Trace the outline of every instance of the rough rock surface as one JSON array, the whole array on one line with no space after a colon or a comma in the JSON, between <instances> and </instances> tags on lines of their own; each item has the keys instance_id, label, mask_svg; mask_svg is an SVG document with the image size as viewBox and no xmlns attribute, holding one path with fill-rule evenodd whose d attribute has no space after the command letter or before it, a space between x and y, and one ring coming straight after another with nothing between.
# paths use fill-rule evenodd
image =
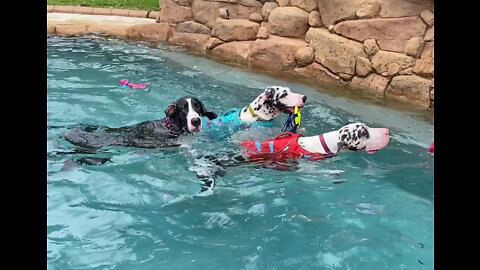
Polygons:
<instances>
[{"instance_id":1,"label":"rough rock surface","mask_svg":"<svg viewBox=\"0 0 480 270\"><path fill-rule=\"evenodd\" d=\"M405 47L405 54L416 58L420 57L421 54L425 43L423 37L412 37L407 43Z\"/></svg>"},{"instance_id":2,"label":"rough rock surface","mask_svg":"<svg viewBox=\"0 0 480 270\"><path fill-rule=\"evenodd\" d=\"M275 9L270 13L268 21L270 26L269 30L271 34L278 35L286 37L303 37L307 31L309 27L309 13L299 8L295 7L280 7Z\"/></svg>"},{"instance_id":3,"label":"rough rock surface","mask_svg":"<svg viewBox=\"0 0 480 270\"><path fill-rule=\"evenodd\" d=\"M313 63L307 66L303 67L298 67L294 69L294 72L301 75L319 80L325 82L341 82L340 77L334 74L320 64L316 62L313 62Z\"/></svg>"},{"instance_id":4,"label":"rough rock surface","mask_svg":"<svg viewBox=\"0 0 480 270\"><path fill-rule=\"evenodd\" d=\"M209 34L211 33L211 29L204 25L193 21L186 21L184 22L178 23L176 31L179 32L192 33Z\"/></svg>"},{"instance_id":5,"label":"rough rock surface","mask_svg":"<svg viewBox=\"0 0 480 270\"><path fill-rule=\"evenodd\" d=\"M323 26L323 23L322 23L319 11L315 10L316 11L311 11L309 14L309 21L308 21L310 26L313 27L319 27Z\"/></svg>"},{"instance_id":6,"label":"rough rock surface","mask_svg":"<svg viewBox=\"0 0 480 270\"><path fill-rule=\"evenodd\" d=\"M188 21L192 20L193 18L192 8L183 6L180 5L171 0L162 0L161 3L160 18L160 22L177 23Z\"/></svg>"},{"instance_id":7,"label":"rough rock surface","mask_svg":"<svg viewBox=\"0 0 480 270\"><path fill-rule=\"evenodd\" d=\"M248 60L249 50L253 42L254 41L235 41L231 42L219 45L210 51L211 54L221 58L224 61L231 63L239 64L243 65L247 65Z\"/></svg>"},{"instance_id":8,"label":"rough rock surface","mask_svg":"<svg viewBox=\"0 0 480 270\"><path fill-rule=\"evenodd\" d=\"M368 54L366 55L372 56L374 55L380 50L375 40L373 39L366 39L364 42L364 51Z\"/></svg>"},{"instance_id":9,"label":"rough rock surface","mask_svg":"<svg viewBox=\"0 0 480 270\"><path fill-rule=\"evenodd\" d=\"M376 17L379 13L381 4L379 0L362 0L356 12L357 17L363 19Z\"/></svg>"},{"instance_id":10,"label":"rough rock surface","mask_svg":"<svg viewBox=\"0 0 480 270\"><path fill-rule=\"evenodd\" d=\"M386 92L387 94L392 95L399 96L403 96L410 99L416 99L423 102L428 104L430 99L430 88L433 81L414 75L401 75L393 78Z\"/></svg>"},{"instance_id":11,"label":"rough rock surface","mask_svg":"<svg viewBox=\"0 0 480 270\"><path fill-rule=\"evenodd\" d=\"M297 64L297 65L301 67L306 66L314 62L314 56L313 49L310 47L301 47L303 48L299 48L295 53L295 56Z\"/></svg>"},{"instance_id":12,"label":"rough rock surface","mask_svg":"<svg viewBox=\"0 0 480 270\"><path fill-rule=\"evenodd\" d=\"M319 28L311 32L310 35L311 40L310 45L314 50L315 56L315 60L335 73L355 74L356 61L357 57L368 57L363 50L363 44L345 38L331 33L327 29Z\"/></svg>"},{"instance_id":13,"label":"rough rock surface","mask_svg":"<svg viewBox=\"0 0 480 270\"><path fill-rule=\"evenodd\" d=\"M254 12L249 15L249 20L255 22L260 23L264 20L263 19L262 15L258 12Z\"/></svg>"},{"instance_id":14,"label":"rough rock surface","mask_svg":"<svg viewBox=\"0 0 480 270\"><path fill-rule=\"evenodd\" d=\"M290 4L290 0L276 0L276 1L280 7L284 7L289 5Z\"/></svg>"},{"instance_id":15,"label":"rough rock surface","mask_svg":"<svg viewBox=\"0 0 480 270\"><path fill-rule=\"evenodd\" d=\"M382 0L380 15L382 17L389 17L391 18L400 17L417 16L421 14L425 9L429 9L433 10L433 4L434 0L416 0L412 1L386 0Z\"/></svg>"},{"instance_id":16,"label":"rough rock surface","mask_svg":"<svg viewBox=\"0 0 480 270\"><path fill-rule=\"evenodd\" d=\"M260 39L267 39L269 37L268 28L266 27L260 27L256 37Z\"/></svg>"},{"instance_id":17,"label":"rough rock surface","mask_svg":"<svg viewBox=\"0 0 480 270\"><path fill-rule=\"evenodd\" d=\"M238 41L255 40L258 31L260 26L259 24L248 20L240 19L235 19L225 20L227 19L218 18L211 32L212 36L216 37L226 42L233 41Z\"/></svg>"},{"instance_id":18,"label":"rough rock surface","mask_svg":"<svg viewBox=\"0 0 480 270\"><path fill-rule=\"evenodd\" d=\"M221 40L217 38L211 37L213 38L211 38L207 41L205 45L206 47L206 49L210 50L214 48L219 45L226 43Z\"/></svg>"},{"instance_id":19,"label":"rough rock surface","mask_svg":"<svg viewBox=\"0 0 480 270\"><path fill-rule=\"evenodd\" d=\"M295 6L307 11L312 11L318 9L318 0L290 0L290 6Z\"/></svg>"},{"instance_id":20,"label":"rough rock surface","mask_svg":"<svg viewBox=\"0 0 480 270\"><path fill-rule=\"evenodd\" d=\"M320 14L321 14L322 20L325 25L333 25L340 21L354 19L356 15L356 11L359 4L359 0L319 0L318 2Z\"/></svg>"},{"instance_id":21,"label":"rough rock surface","mask_svg":"<svg viewBox=\"0 0 480 270\"><path fill-rule=\"evenodd\" d=\"M229 10L229 19L243 19L248 20L251 13L256 12L261 12L262 7L252 7L236 4L235 3L219 2L200 0L194 0L192 7L194 20L195 21L203 24L212 29L218 15L217 13L220 8L225 8Z\"/></svg>"},{"instance_id":22,"label":"rough rock surface","mask_svg":"<svg viewBox=\"0 0 480 270\"><path fill-rule=\"evenodd\" d=\"M433 26L425 33L424 40L427 41L433 41L434 39L434 26Z\"/></svg>"},{"instance_id":23,"label":"rough rock surface","mask_svg":"<svg viewBox=\"0 0 480 270\"><path fill-rule=\"evenodd\" d=\"M356 74L363 77L367 76L372 70L372 65L369 59L364 57L357 57L356 66Z\"/></svg>"},{"instance_id":24,"label":"rough rock surface","mask_svg":"<svg viewBox=\"0 0 480 270\"><path fill-rule=\"evenodd\" d=\"M309 46L306 42L300 39L289 38L270 35L269 39L257 39L252 45L250 49L249 60L249 66L260 69L276 71L294 69L296 61L295 58L295 53L299 48Z\"/></svg>"},{"instance_id":25,"label":"rough rock surface","mask_svg":"<svg viewBox=\"0 0 480 270\"><path fill-rule=\"evenodd\" d=\"M363 77L355 76L350 83L351 86L362 88L372 89L382 93L385 91L389 81L389 79L380 75L373 73L368 76L364 78Z\"/></svg>"},{"instance_id":26,"label":"rough rock surface","mask_svg":"<svg viewBox=\"0 0 480 270\"><path fill-rule=\"evenodd\" d=\"M172 31L170 26L166 23L154 23L150 24L141 24L132 26L126 29L126 36L132 38L142 38L153 39L163 41L167 41L170 36L172 35Z\"/></svg>"},{"instance_id":27,"label":"rough rock surface","mask_svg":"<svg viewBox=\"0 0 480 270\"><path fill-rule=\"evenodd\" d=\"M427 25L432 26L433 26L434 22L434 13L429 10L425 10L421 12L420 17L424 20Z\"/></svg>"},{"instance_id":28,"label":"rough rock surface","mask_svg":"<svg viewBox=\"0 0 480 270\"><path fill-rule=\"evenodd\" d=\"M415 59L409 56L403 54L392 52L380 51L373 56L371 62L373 67L377 73L384 75L392 76L398 74L407 74L413 72L413 68L415 64Z\"/></svg>"},{"instance_id":29,"label":"rough rock surface","mask_svg":"<svg viewBox=\"0 0 480 270\"><path fill-rule=\"evenodd\" d=\"M278 3L274 2L266 2L262 8L262 10L261 12L264 20L267 21L268 21L268 18L272 10L278 7L279 7Z\"/></svg>"},{"instance_id":30,"label":"rough rock surface","mask_svg":"<svg viewBox=\"0 0 480 270\"><path fill-rule=\"evenodd\" d=\"M413 72L419 75L427 77L433 77L434 75L434 43L432 42L427 42L424 48L420 58L416 62Z\"/></svg>"},{"instance_id":31,"label":"rough rock surface","mask_svg":"<svg viewBox=\"0 0 480 270\"><path fill-rule=\"evenodd\" d=\"M382 50L394 51L403 53L406 43L413 37L423 37L427 28L420 18L416 17L407 17L405 18L392 18L386 19L378 18L361 20L347 21L337 24L334 28L335 33L339 34L346 37L363 42L367 39L375 39Z\"/></svg>"},{"instance_id":32,"label":"rough rock surface","mask_svg":"<svg viewBox=\"0 0 480 270\"><path fill-rule=\"evenodd\" d=\"M168 42L173 44L185 46L193 49L199 51L205 51L207 42L210 38L210 35L206 34L187 33L183 33L175 31L172 31L172 35L169 39Z\"/></svg>"}]
</instances>

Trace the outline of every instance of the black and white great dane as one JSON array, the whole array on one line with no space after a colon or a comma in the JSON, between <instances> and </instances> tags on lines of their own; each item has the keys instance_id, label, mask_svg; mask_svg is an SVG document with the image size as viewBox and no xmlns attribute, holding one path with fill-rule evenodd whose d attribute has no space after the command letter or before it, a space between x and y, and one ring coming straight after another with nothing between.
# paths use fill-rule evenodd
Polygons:
<instances>
[{"instance_id":1,"label":"black and white great dane","mask_svg":"<svg viewBox=\"0 0 480 270\"><path fill-rule=\"evenodd\" d=\"M280 86L269 86L248 105L241 108L230 109L216 119L203 119L207 124L205 130L218 130L223 127L236 129L237 128L256 126L272 126L272 120L282 113L292 113L297 105L301 109L302 109L307 98L305 95L292 92L288 87Z\"/></svg>"},{"instance_id":2,"label":"black and white great dane","mask_svg":"<svg viewBox=\"0 0 480 270\"><path fill-rule=\"evenodd\" d=\"M299 158L304 158L308 160L321 160L332 157L343 151L363 151L372 154L388 145L389 139L389 130L386 128L372 128L363 123L358 122L346 125L337 130L314 136L303 136L300 134L283 133L275 138L263 141L256 141L252 140L240 142L245 149L242 153L232 152L219 155L212 155L201 157L197 163L198 167L193 169L204 183L202 187L202 191L211 190L214 186L216 177L225 175L225 167L232 166L248 162L254 162L261 163L264 167L282 170L292 170L296 168L289 166L280 166L277 164L285 164L285 161L294 161Z\"/></svg>"},{"instance_id":3,"label":"black and white great dane","mask_svg":"<svg viewBox=\"0 0 480 270\"><path fill-rule=\"evenodd\" d=\"M216 114L207 110L201 101L194 97L186 96L179 99L174 103L168 106L165 111L166 117L162 119L146 121L133 125L115 128L103 126L88 126L76 127L69 130L63 135L65 139L75 145L86 148L97 148L107 146L118 146L148 148L153 148L173 146L179 145L177 138L182 135L200 131L202 128L202 116L212 119L216 118Z\"/></svg>"}]
</instances>

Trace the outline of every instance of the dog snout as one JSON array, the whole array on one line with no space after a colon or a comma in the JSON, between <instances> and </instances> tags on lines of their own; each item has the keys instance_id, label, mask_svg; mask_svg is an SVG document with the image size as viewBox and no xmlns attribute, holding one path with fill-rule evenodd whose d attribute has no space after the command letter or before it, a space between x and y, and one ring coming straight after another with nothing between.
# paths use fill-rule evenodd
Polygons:
<instances>
[{"instance_id":1,"label":"dog snout","mask_svg":"<svg viewBox=\"0 0 480 270\"><path fill-rule=\"evenodd\" d=\"M389 134L389 129L385 128L384 130L384 134L388 136Z\"/></svg>"},{"instance_id":2,"label":"dog snout","mask_svg":"<svg viewBox=\"0 0 480 270\"><path fill-rule=\"evenodd\" d=\"M303 103L305 103L307 99L306 95L305 97L304 95L302 98Z\"/></svg>"},{"instance_id":3,"label":"dog snout","mask_svg":"<svg viewBox=\"0 0 480 270\"><path fill-rule=\"evenodd\" d=\"M192 118L191 120L191 124L195 127L198 128L201 124L201 119L197 117L196 118Z\"/></svg>"}]
</instances>

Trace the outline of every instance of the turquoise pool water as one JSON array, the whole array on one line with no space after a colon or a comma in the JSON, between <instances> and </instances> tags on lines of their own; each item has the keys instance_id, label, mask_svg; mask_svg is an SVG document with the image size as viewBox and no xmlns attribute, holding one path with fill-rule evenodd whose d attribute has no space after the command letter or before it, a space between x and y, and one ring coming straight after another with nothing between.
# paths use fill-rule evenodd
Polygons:
<instances>
[{"instance_id":1,"label":"turquoise pool water","mask_svg":"<svg viewBox=\"0 0 480 270\"><path fill-rule=\"evenodd\" d=\"M426 151L433 138L433 125L417 115L328 95L303 85L223 65L204 58L184 54L171 47L150 47L146 44L102 37L71 37L47 36L47 269L433 269L434 181L434 157ZM235 149L237 140L248 138L264 139L276 136L287 116L275 118L275 128L236 133L230 140L217 141L203 133L185 137L182 147L163 149L143 149L112 147L98 155L111 157L111 161L99 166L76 165L68 160L81 154L52 155L71 150L71 145L58 137L68 126L79 124L105 125L116 127L164 117L163 109L171 102L184 95L194 95L201 99L208 108L220 112L249 104L267 85L284 85L309 97L301 116L305 135L312 135L333 130L349 122L362 121L373 127L390 128L391 140L387 147L372 155L365 153L346 153L322 162L300 161L299 170L292 172L271 170L248 165L228 168L225 176L218 179L214 194L198 197L200 184L195 174L195 156ZM151 81L152 85L145 90L121 88L119 82L123 77L135 82Z\"/></svg>"}]
</instances>

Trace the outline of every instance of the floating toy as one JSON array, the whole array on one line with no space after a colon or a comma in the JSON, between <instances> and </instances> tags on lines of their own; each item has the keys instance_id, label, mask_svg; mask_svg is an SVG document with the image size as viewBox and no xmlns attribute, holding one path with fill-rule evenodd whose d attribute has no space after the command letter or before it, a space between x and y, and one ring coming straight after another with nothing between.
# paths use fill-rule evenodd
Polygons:
<instances>
[{"instance_id":1,"label":"floating toy","mask_svg":"<svg viewBox=\"0 0 480 270\"><path fill-rule=\"evenodd\" d=\"M434 153L434 142L433 141L430 147L429 150L430 153Z\"/></svg>"},{"instance_id":2,"label":"floating toy","mask_svg":"<svg viewBox=\"0 0 480 270\"><path fill-rule=\"evenodd\" d=\"M122 79L120 82L122 88L128 87L127 86L131 88L145 88L147 84L148 85L152 83L150 82L139 84L135 84L128 81L128 79Z\"/></svg>"},{"instance_id":3,"label":"floating toy","mask_svg":"<svg viewBox=\"0 0 480 270\"><path fill-rule=\"evenodd\" d=\"M284 132L286 132L288 128L291 128L290 132L296 133L299 126L300 126L301 120L301 113L299 110L298 106L295 106L294 111L294 112L289 115L287 120L284 125L281 131Z\"/></svg>"}]
</instances>

